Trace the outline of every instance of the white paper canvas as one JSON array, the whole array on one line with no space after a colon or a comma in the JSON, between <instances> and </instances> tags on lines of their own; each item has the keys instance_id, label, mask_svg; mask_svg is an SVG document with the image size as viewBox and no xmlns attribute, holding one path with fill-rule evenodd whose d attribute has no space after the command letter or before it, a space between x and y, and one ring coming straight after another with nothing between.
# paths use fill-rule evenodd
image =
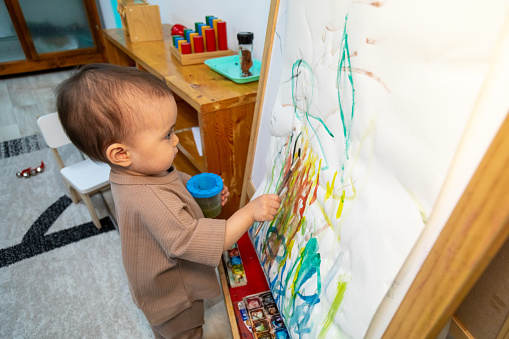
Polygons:
<instances>
[{"instance_id":1,"label":"white paper canvas","mask_svg":"<svg viewBox=\"0 0 509 339\"><path fill-rule=\"evenodd\" d=\"M260 131L260 136L269 135L264 179L256 193L279 193L283 204L274 221L256 225L249 231L271 289L292 338L364 338L373 316L424 227L433 208L485 77L508 5L500 1L481 3L473 1L388 1L384 2L291 0L283 10L286 25L280 81L268 85L267 91L278 91L272 109L264 108L261 126L270 126L269 130Z\"/></svg>"}]
</instances>

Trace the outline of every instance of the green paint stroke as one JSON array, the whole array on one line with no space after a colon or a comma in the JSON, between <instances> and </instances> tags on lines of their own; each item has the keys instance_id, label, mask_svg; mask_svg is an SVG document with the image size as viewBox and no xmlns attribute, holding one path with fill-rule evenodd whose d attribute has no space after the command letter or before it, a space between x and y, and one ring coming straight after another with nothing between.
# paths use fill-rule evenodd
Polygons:
<instances>
[{"instance_id":1,"label":"green paint stroke","mask_svg":"<svg viewBox=\"0 0 509 339\"><path fill-rule=\"evenodd\" d=\"M322 170L327 170L329 166L327 158L320 140L316 132L309 119L310 117L318 121L325 129L328 134L333 138L335 137L321 118L309 114L313 96L314 84L314 74L310 66L306 61L299 59L292 65L292 97L295 116L296 114L297 119L302 120L299 114L298 101L305 100L305 112L303 112L310 127L314 133L317 139L325 164ZM310 89L309 94L304 88L305 85L302 85L303 80L302 79L304 70L308 72L310 76L310 83L309 85Z\"/></svg>"},{"instance_id":2,"label":"green paint stroke","mask_svg":"<svg viewBox=\"0 0 509 339\"><path fill-rule=\"evenodd\" d=\"M337 82L338 94L338 99L341 117L343 124L343 131L345 139L345 154L347 159L349 159L349 150L351 142L351 130L354 113L354 107L355 103L354 96L355 89L354 88L348 41L348 35L346 31L347 26L348 14L345 18L345 22L342 41L341 44L341 49L338 68ZM351 96L352 100L351 107L344 108L344 100L341 99L340 90L343 86L343 85L351 88Z\"/></svg>"},{"instance_id":3,"label":"green paint stroke","mask_svg":"<svg viewBox=\"0 0 509 339\"><path fill-rule=\"evenodd\" d=\"M343 299L345 292L347 288L348 282L342 279L338 280L336 295L327 315L324 321L322 329L320 332L318 337L319 339L324 338L330 328L339 309L339 307Z\"/></svg>"}]
</instances>

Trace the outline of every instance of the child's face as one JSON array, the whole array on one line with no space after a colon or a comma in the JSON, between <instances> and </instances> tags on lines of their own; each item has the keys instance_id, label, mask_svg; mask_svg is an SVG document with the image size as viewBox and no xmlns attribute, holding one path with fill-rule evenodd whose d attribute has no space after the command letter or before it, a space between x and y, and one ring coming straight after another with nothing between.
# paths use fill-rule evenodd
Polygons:
<instances>
[{"instance_id":1,"label":"child's face","mask_svg":"<svg viewBox=\"0 0 509 339\"><path fill-rule=\"evenodd\" d=\"M140 113L144 122L144 128L137 131L133 137L129 147L132 163L127 169L131 174L138 175L147 175L160 176L165 175L171 166L178 151L177 146L179 140L175 133L175 128L177 116L177 108L173 98L166 97L155 100L154 105Z\"/></svg>"}]
</instances>

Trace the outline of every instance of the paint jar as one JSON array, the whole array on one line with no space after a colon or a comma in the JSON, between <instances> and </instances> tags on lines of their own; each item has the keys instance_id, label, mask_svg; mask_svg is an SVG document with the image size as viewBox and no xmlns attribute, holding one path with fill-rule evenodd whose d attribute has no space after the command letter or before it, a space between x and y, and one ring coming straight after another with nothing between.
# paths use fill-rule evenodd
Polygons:
<instances>
[{"instance_id":1,"label":"paint jar","mask_svg":"<svg viewBox=\"0 0 509 339\"><path fill-rule=\"evenodd\" d=\"M253 65L252 53L253 51L253 44L254 34L251 32L239 32L237 36L239 47L239 54L241 69L241 77L247 77L252 76L250 69Z\"/></svg>"},{"instance_id":2,"label":"paint jar","mask_svg":"<svg viewBox=\"0 0 509 339\"><path fill-rule=\"evenodd\" d=\"M223 187L223 182L220 176L212 173L202 173L192 177L187 183L187 188L200 207L203 213L205 218L213 218L220 214L221 210L221 194Z\"/></svg>"}]
</instances>

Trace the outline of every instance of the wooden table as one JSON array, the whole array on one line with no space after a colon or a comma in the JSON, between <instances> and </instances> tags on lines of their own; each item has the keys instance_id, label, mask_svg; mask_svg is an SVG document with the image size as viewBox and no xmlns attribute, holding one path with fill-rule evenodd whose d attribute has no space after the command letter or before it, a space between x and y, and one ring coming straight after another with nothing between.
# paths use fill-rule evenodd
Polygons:
<instances>
[{"instance_id":1,"label":"wooden table","mask_svg":"<svg viewBox=\"0 0 509 339\"><path fill-rule=\"evenodd\" d=\"M257 91L258 81L245 84L238 84L213 71L207 66L203 64L183 66L172 56L170 50L171 40L170 25L163 25L164 40L158 41L131 43L124 35L122 29L103 29L106 52L110 63L127 66L134 66L147 71L163 79L174 93L178 105L177 134L180 140L178 153L189 159L199 172L210 172L220 175L230 190L230 199L218 218L227 218L235 212L239 206ZM203 152L200 157L192 132L191 127L199 127Z\"/></svg>"}]
</instances>

